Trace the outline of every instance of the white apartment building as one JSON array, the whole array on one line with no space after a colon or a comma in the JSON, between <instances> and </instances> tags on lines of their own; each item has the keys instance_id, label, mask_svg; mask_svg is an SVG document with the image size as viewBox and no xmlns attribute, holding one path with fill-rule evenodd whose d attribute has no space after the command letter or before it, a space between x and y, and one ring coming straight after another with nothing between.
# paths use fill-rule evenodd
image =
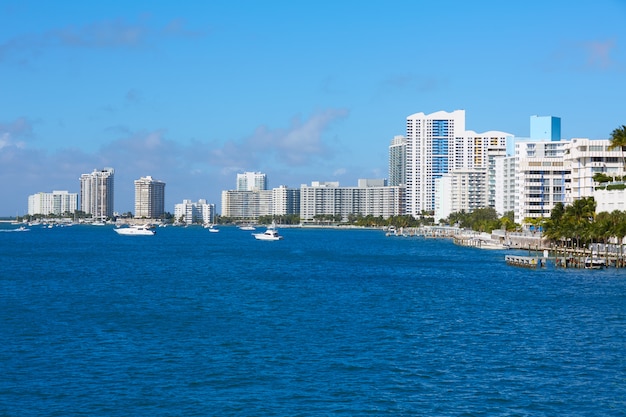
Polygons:
<instances>
[{"instance_id":1,"label":"white apartment building","mask_svg":"<svg viewBox=\"0 0 626 417\"><path fill-rule=\"evenodd\" d=\"M461 137L465 129L465 110L457 110L451 113L441 111L433 113L427 115L421 112L408 116L406 122L406 137L407 141L406 150L406 213L418 217L424 211L432 211L435 207L435 179L449 172L454 163L454 138Z\"/></svg>"},{"instance_id":2,"label":"white apartment building","mask_svg":"<svg viewBox=\"0 0 626 417\"><path fill-rule=\"evenodd\" d=\"M47 215L51 214L60 215L64 213L74 213L77 209L78 197L78 193L70 193L67 191L53 191L50 193L41 192L28 197L28 215Z\"/></svg>"},{"instance_id":3,"label":"white apartment building","mask_svg":"<svg viewBox=\"0 0 626 417\"><path fill-rule=\"evenodd\" d=\"M340 187L338 182L323 182L315 181L309 186L303 184L300 189L300 217L303 222L313 222L317 216L322 215L340 216L342 221L347 221L349 215L360 215L386 218L404 214L404 186L385 186L385 180L374 180L360 179L358 187Z\"/></svg>"},{"instance_id":4,"label":"white apartment building","mask_svg":"<svg viewBox=\"0 0 626 417\"><path fill-rule=\"evenodd\" d=\"M609 176L621 176L625 175L621 149L608 150L611 141L607 139L599 140L592 140L584 138L573 138L565 144L564 161L569 173L570 180L566 189L565 203L570 204L575 200L585 197L590 197L594 195L594 188L597 184L593 181L593 176L597 173L603 173Z\"/></svg>"},{"instance_id":5,"label":"white apartment building","mask_svg":"<svg viewBox=\"0 0 626 417\"><path fill-rule=\"evenodd\" d=\"M406 165L407 161L406 156L406 145L407 141L405 137L401 135L398 135L393 138L389 147L389 152L388 171L389 169L388 185L391 186L405 185L406 181Z\"/></svg>"},{"instance_id":6,"label":"white apartment building","mask_svg":"<svg viewBox=\"0 0 626 417\"><path fill-rule=\"evenodd\" d=\"M299 214L300 212L300 189L289 188L284 185L272 189L272 214L277 216Z\"/></svg>"},{"instance_id":7,"label":"white apartment building","mask_svg":"<svg viewBox=\"0 0 626 417\"><path fill-rule=\"evenodd\" d=\"M93 218L100 220L113 216L114 212L114 168L105 168L101 170L95 170L91 173L87 174L82 174L80 178L80 209L87 214L91 214Z\"/></svg>"},{"instance_id":8,"label":"white apartment building","mask_svg":"<svg viewBox=\"0 0 626 417\"><path fill-rule=\"evenodd\" d=\"M465 110L456 110L450 113L441 111L430 114L417 113L407 117L406 150L406 213L417 217L424 211L435 211L435 180L455 170L485 169L492 178L487 184L487 205L495 207L496 201L495 167L496 159L506 155L507 143L512 141L513 135L505 132L491 131L480 133L465 130Z\"/></svg>"},{"instance_id":9,"label":"white apartment building","mask_svg":"<svg viewBox=\"0 0 626 417\"><path fill-rule=\"evenodd\" d=\"M134 181L135 191L135 218L144 218L159 219L165 212L165 183L161 181L155 180L150 176L146 176Z\"/></svg>"},{"instance_id":10,"label":"white apartment building","mask_svg":"<svg viewBox=\"0 0 626 417\"><path fill-rule=\"evenodd\" d=\"M509 211L514 211L515 222L520 223L527 217L544 217L550 213L553 206L558 202L564 202L565 184L567 180L567 171L563 163L565 141L561 140L560 118L551 116L530 116L530 138L516 138L514 143L513 154L502 157L496 157L494 161L494 175L488 181L495 181L495 208L500 216Z\"/></svg>"},{"instance_id":11,"label":"white apartment building","mask_svg":"<svg viewBox=\"0 0 626 417\"><path fill-rule=\"evenodd\" d=\"M258 191L267 190L267 183L266 174L259 172L246 172L242 173L238 173L236 178L237 182L237 191Z\"/></svg>"},{"instance_id":12,"label":"white apartment building","mask_svg":"<svg viewBox=\"0 0 626 417\"><path fill-rule=\"evenodd\" d=\"M458 170L472 172L466 170L481 170L485 169L487 174L485 191L486 195L486 205L482 207L490 207L495 208L496 204L496 160L507 156L507 144L515 139L509 133L498 131L490 131L480 134L473 131L466 131L463 136L455 139L455 154L453 170ZM477 196L471 196L474 200Z\"/></svg>"},{"instance_id":13,"label":"white apartment building","mask_svg":"<svg viewBox=\"0 0 626 417\"><path fill-rule=\"evenodd\" d=\"M517 196L516 200L515 222L522 224L526 218L534 218L549 217L552 209L556 203L565 203L565 194L569 181L569 171L565 164L564 159L565 147L568 141L534 141L519 141L515 143L516 155L516 182L515 187Z\"/></svg>"},{"instance_id":14,"label":"white apartment building","mask_svg":"<svg viewBox=\"0 0 626 417\"><path fill-rule=\"evenodd\" d=\"M456 170L444 175L440 178L436 179L436 200L434 216L434 221L437 222L448 217L451 213L465 211L463 212L470 213L476 209L488 207L488 171L485 169L472 169L468 170Z\"/></svg>"},{"instance_id":15,"label":"white apartment building","mask_svg":"<svg viewBox=\"0 0 626 417\"><path fill-rule=\"evenodd\" d=\"M193 202L190 200L185 200L181 203L175 204L174 215L175 220L178 221L182 220L185 224L201 223L208 224L214 223L215 219L215 205L207 203L206 199L201 199L197 202Z\"/></svg>"},{"instance_id":16,"label":"white apartment building","mask_svg":"<svg viewBox=\"0 0 626 417\"><path fill-rule=\"evenodd\" d=\"M500 217L511 210L514 214L518 205L516 190L516 156L505 156L507 157L495 158L495 172L494 176L495 180L495 208Z\"/></svg>"},{"instance_id":17,"label":"white apartment building","mask_svg":"<svg viewBox=\"0 0 626 417\"><path fill-rule=\"evenodd\" d=\"M257 220L260 216L273 215L273 190L242 191L232 190L224 190L222 193L221 203L222 211L221 216L228 217L240 220Z\"/></svg>"}]
</instances>

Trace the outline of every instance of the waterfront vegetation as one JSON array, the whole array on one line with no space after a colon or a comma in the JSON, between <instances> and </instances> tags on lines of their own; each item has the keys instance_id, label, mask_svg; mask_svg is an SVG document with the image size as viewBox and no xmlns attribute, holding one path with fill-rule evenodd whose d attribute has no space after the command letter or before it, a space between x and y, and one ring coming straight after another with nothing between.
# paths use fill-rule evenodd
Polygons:
<instances>
[{"instance_id":1,"label":"waterfront vegetation","mask_svg":"<svg viewBox=\"0 0 626 417\"><path fill-rule=\"evenodd\" d=\"M621 242L626 236L626 211L615 210L611 213L605 212L596 213L596 203L592 196L574 201L571 205L565 206L561 203L557 203L551 212L550 218L536 220L536 224L542 227L544 237L559 246L570 246L585 247L591 243L609 243L613 241Z\"/></svg>"}]
</instances>

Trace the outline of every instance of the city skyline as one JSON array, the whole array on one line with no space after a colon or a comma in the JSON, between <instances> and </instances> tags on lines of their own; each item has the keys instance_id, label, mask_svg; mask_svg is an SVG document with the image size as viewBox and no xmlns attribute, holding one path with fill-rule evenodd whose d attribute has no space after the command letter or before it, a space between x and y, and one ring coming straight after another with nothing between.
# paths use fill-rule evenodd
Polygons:
<instances>
[{"instance_id":1,"label":"city skyline","mask_svg":"<svg viewBox=\"0 0 626 417\"><path fill-rule=\"evenodd\" d=\"M295 187L315 181L338 181L343 185L355 185L358 178L387 178L388 144L397 135L406 135L406 119L411 113L466 110L468 128L477 132L504 131L519 137L529 137L528 116L550 115L562 118L562 138L607 139L614 128L625 123L622 103L626 90L626 36L621 29L626 12L624 1L601 0L592 4L532 1L518 4L484 3L441 8L435 4L407 2L352 4L321 2L313 9L279 2L177 5L52 3L0 1L0 65L4 79L0 109L0 216L24 215L29 195L56 190L79 191L79 175L104 167L115 167L115 212L134 211L134 180L147 174L167 182L166 212L183 199L208 201L219 205L221 190L235 189L234 174L247 171L267 173L268 189L282 185Z\"/></svg>"}]
</instances>

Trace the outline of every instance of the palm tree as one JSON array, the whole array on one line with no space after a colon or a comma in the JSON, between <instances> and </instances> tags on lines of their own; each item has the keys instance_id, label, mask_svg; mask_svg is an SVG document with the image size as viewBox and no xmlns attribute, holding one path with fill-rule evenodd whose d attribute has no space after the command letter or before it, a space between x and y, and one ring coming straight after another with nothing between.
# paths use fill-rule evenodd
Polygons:
<instances>
[{"instance_id":1,"label":"palm tree","mask_svg":"<svg viewBox=\"0 0 626 417\"><path fill-rule=\"evenodd\" d=\"M590 225L593 221L595 217L596 202L593 197L583 197L583 198L576 200L565 208L564 218L566 227L569 235L577 238L578 246L580 247L581 240L585 239L589 234Z\"/></svg>"},{"instance_id":2,"label":"palm tree","mask_svg":"<svg viewBox=\"0 0 626 417\"><path fill-rule=\"evenodd\" d=\"M621 125L623 126L617 128L612 131L610 139L610 144L608 148L609 150L619 148L622 154L623 163L622 172L623 174L626 169L626 158L624 153L626 146L626 125Z\"/></svg>"}]
</instances>

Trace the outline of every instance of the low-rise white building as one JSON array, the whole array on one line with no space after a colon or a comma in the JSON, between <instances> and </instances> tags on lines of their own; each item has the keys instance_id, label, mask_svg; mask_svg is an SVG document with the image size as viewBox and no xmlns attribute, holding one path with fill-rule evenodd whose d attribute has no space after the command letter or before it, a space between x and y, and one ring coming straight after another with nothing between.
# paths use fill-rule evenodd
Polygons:
<instances>
[{"instance_id":1,"label":"low-rise white building","mask_svg":"<svg viewBox=\"0 0 626 417\"><path fill-rule=\"evenodd\" d=\"M207 203L206 199L201 199L197 202L193 202L190 200L183 200L183 202L175 205L174 213L174 217L176 221L182 220L185 224L202 223L214 223L215 219L215 205Z\"/></svg>"},{"instance_id":2,"label":"low-rise white building","mask_svg":"<svg viewBox=\"0 0 626 417\"><path fill-rule=\"evenodd\" d=\"M77 210L78 204L78 193L70 193L67 191L54 191L50 193L42 192L28 196L28 215L35 215L39 214L44 215L54 214L59 215L65 213L73 213Z\"/></svg>"}]
</instances>

